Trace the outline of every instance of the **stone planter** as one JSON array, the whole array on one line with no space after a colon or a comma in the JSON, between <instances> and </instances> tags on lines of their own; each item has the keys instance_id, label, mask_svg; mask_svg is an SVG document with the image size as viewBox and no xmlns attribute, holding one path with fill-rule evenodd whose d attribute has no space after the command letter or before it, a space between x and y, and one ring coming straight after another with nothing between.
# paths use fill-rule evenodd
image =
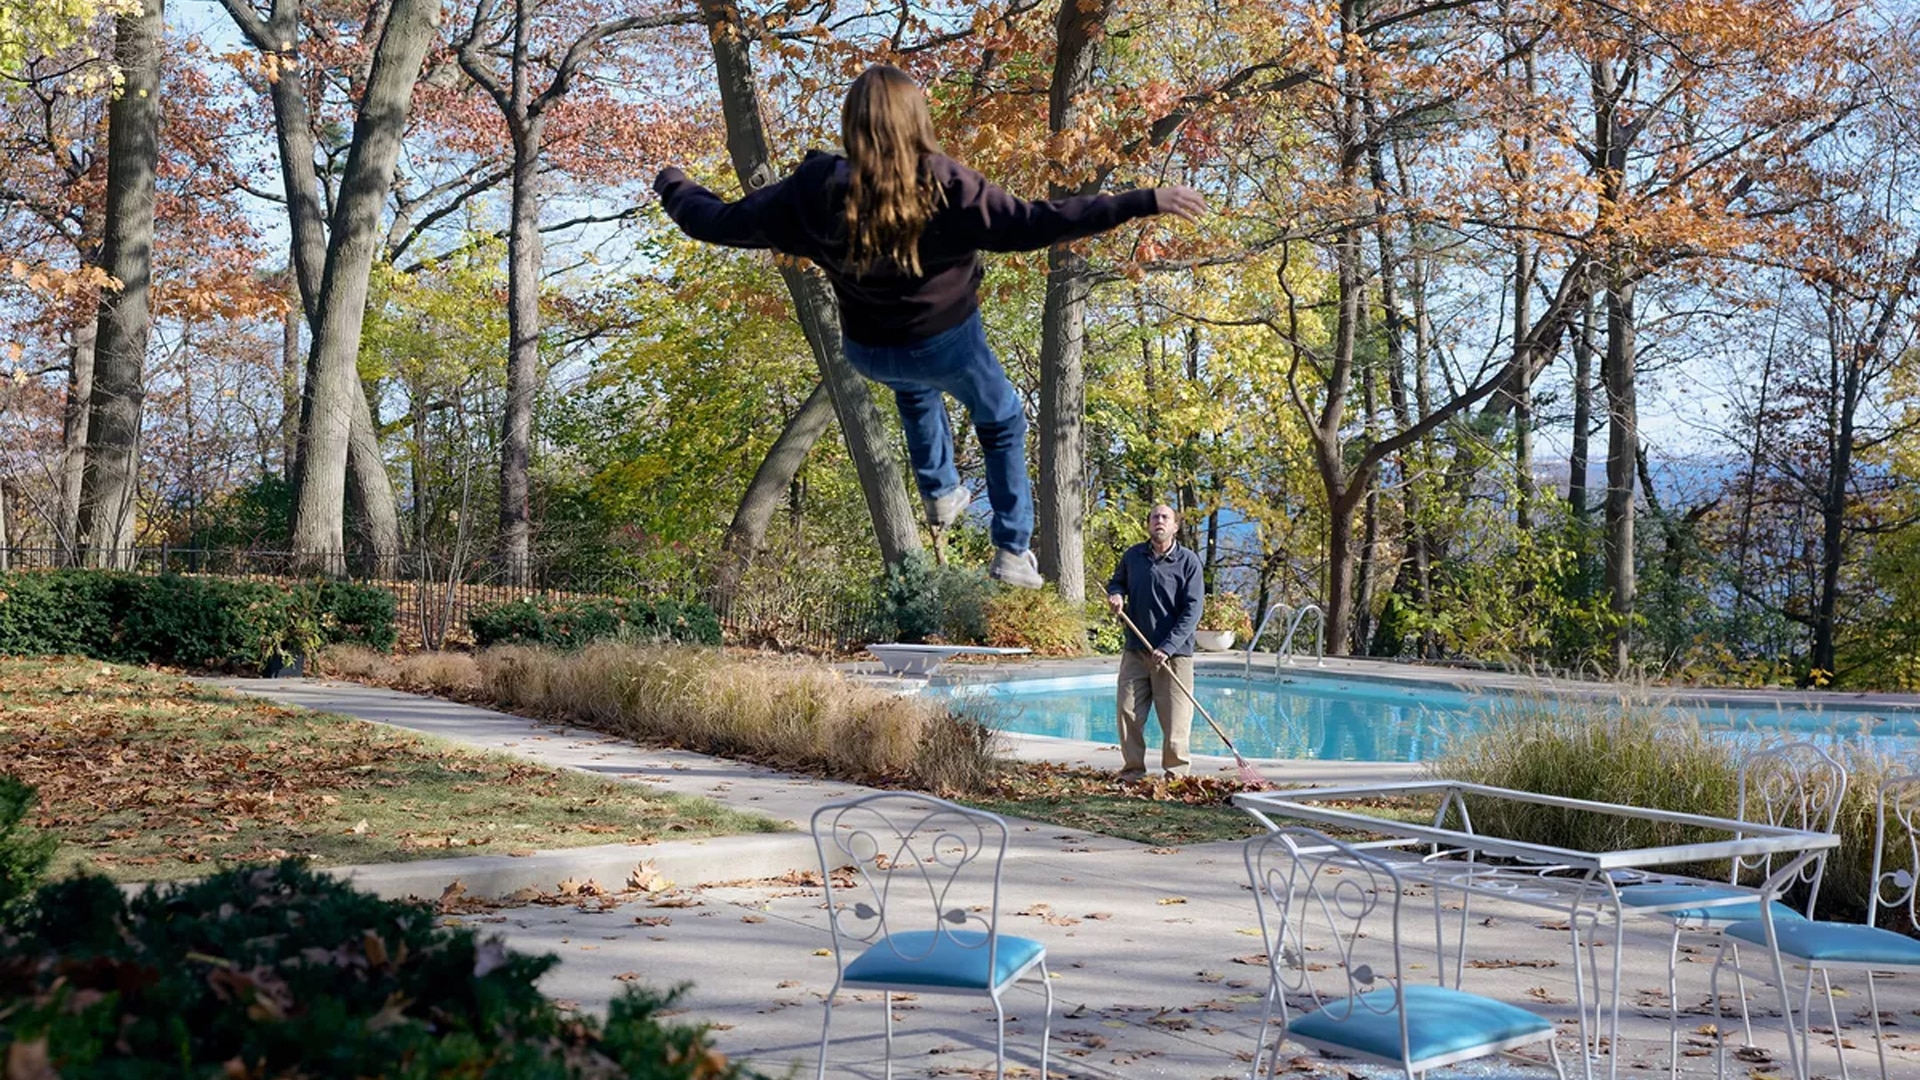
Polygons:
<instances>
[{"instance_id":1,"label":"stone planter","mask_svg":"<svg viewBox=\"0 0 1920 1080\"><path fill-rule=\"evenodd\" d=\"M1195 643L1199 650L1217 652L1226 651L1232 648L1237 633L1232 630L1195 630Z\"/></svg>"}]
</instances>

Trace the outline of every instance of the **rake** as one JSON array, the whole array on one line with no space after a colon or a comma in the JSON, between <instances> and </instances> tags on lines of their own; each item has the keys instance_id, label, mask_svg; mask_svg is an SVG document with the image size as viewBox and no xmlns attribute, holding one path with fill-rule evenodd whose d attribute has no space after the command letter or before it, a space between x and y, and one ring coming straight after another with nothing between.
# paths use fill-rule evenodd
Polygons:
<instances>
[{"instance_id":1,"label":"rake","mask_svg":"<svg viewBox=\"0 0 1920 1080\"><path fill-rule=\"evenodd\" d=\"M1194 693L1169 669L1170 679L1181 691L1223 742L1235 759L1240 780L1249 786L1259 790L1276 786L1266 778L1239 752L1230 738L1221 726L1198 700ZM1143 645L1148 640L1122 609L1115 612L1126 626Z\"/></svg>"}]
</instances>

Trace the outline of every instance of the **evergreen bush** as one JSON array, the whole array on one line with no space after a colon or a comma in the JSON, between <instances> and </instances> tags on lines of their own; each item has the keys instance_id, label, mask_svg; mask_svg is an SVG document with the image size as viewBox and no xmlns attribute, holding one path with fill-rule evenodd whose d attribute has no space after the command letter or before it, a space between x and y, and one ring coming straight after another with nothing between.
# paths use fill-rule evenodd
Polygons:
<instances>
[{"instance_id":1,"label":"evergreen bush","mask_svg":"<svg viewBox=\"0 0 1920 1080\"><path fill-rule=\"evenodd\" d=\"M194 884L151 887L131 899L104 877L82 875L42 887L32 910L0 944L0 1059L46 1061L49 1075L115 1078L218 1075L427 1078L488 1075L527 1080L574 1078L724 1078L748 1075L711 1049L701 1028L663 1025L657 1016L676 996L632 989L613 1003L606 1023L564 1012L534 986L558 958L521 955L466 928L440 926L428 905L382 900L292 862L226 870Z\"/></svg>"},{"instance_id":2,"label":"evergreen bush","mask_svg":"<svg viewBox=\"0 0 1920 1080\"><path fill-rule=\"evenodd\" d=\"M119 662L176 664L213 667L265 663L273 652L305 651L324 644L356 644L387 651L395 643L395 597L382 588L339 581L288 583L167 574L151 577L85 568L0 573L0 655L80 655Z\"/></svg>"}]
</instances>

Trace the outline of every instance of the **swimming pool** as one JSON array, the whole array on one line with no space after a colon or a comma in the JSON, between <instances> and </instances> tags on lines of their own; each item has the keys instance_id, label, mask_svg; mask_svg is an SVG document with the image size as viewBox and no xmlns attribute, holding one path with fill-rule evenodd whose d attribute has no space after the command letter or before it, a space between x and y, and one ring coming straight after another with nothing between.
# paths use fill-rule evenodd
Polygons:
<instances>
[{"instance_id":1,"label":"swimming pool","mask_svg":"<svg viewBox=\"0 0 1920 1080\"><path fill-rule=\"evenodd\" d=\"M1257 758L1398 762L1421 762L1440 755L1450 734L1483 727L1490 711L1515 699L1497 692L1474 694L1442 687L1322 676L1256 675L1251 678L1201 673L1196 680L1196 695L1245 756ZM1105 743L1116 743L1115 675L1107 674L958 685L943 690L968 704L988 723L1004 731ZM1875 747L1888 755L1920 753L1920 711L1799 710L1700 706L1674 710L1677 716L1692 714L1705 726L1730 732L1790 732L1871 739ZM1197 714L1190 745L1193 753L1226 755L1226 747ZM1149 721L1149 759L1157 760L1159 737L1157 721Z\"/></svg>"}]
</instances>

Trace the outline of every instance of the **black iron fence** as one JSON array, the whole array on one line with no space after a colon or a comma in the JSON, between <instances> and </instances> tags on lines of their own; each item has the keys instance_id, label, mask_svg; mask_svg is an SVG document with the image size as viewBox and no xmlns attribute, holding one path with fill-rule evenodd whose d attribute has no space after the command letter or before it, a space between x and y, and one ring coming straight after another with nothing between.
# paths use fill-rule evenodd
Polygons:
<instances>
[{"instance_id":1,"label":"black iron fence","mask_svg":"<svg viewBox=\"0 0 1920 1080\"><path fill-rule=\"evenodd\" d=\"M599 567L585 568L537 559L509 562L491 556L457 560L435 553L401 552L377 556L348 553L318 556L271 550L191 548L164 546L78 552L60 548L0 548L0 571L90 567L147 575L204 575L256 581L291 581L325 575L385 588L396 596L398 629L404 646L432 648L471 643L469 616L492 605L526 599L640 598L705 603L717 613L728 644L828 654L850 653L872 638L875 610L871 600L828 592L815 575L749 580L728 594L683 582L664 581L635 570Z\"/></svg>"}]
</instances>

